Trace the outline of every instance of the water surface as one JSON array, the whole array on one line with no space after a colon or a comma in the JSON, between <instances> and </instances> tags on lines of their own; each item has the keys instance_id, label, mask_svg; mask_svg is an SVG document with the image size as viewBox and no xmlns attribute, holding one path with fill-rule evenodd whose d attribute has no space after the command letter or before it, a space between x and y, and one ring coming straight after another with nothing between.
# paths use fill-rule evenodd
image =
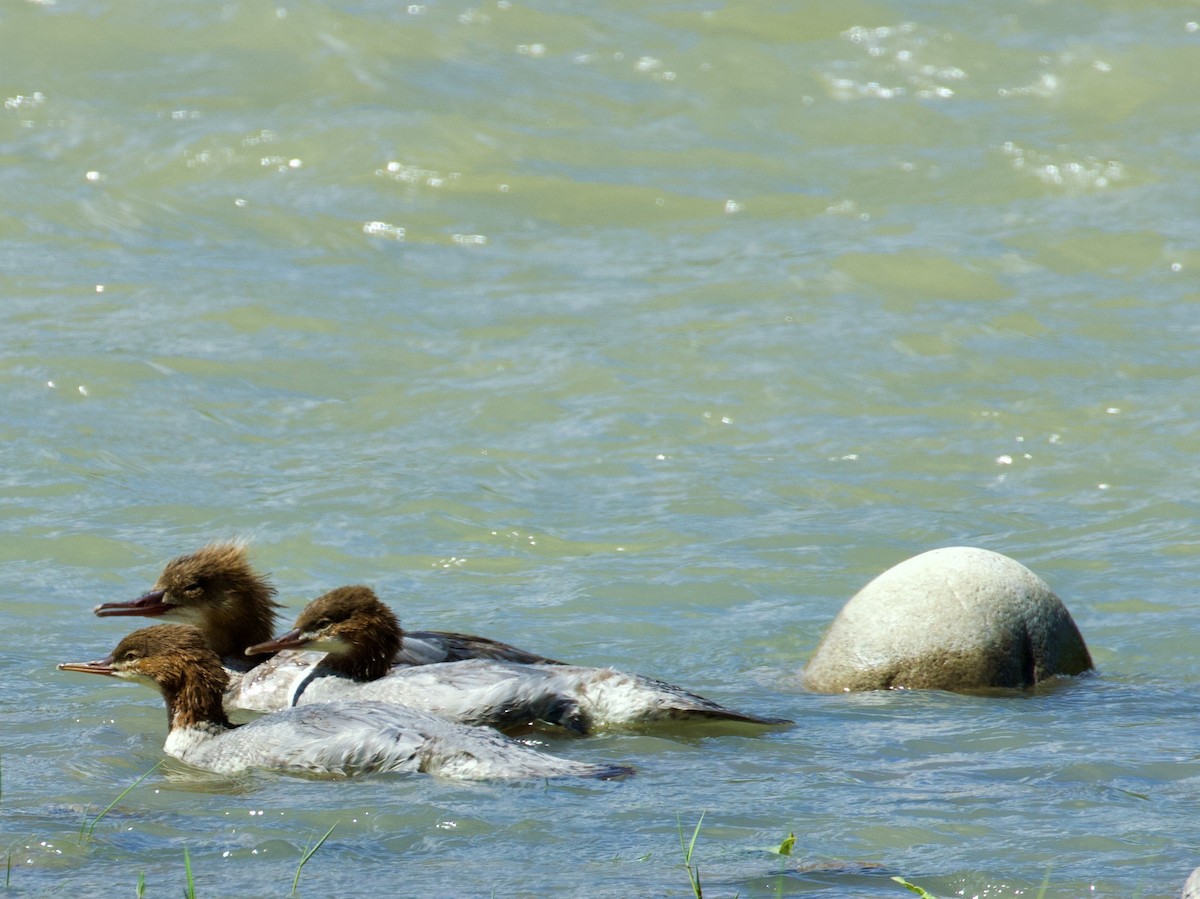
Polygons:
<instances>
[{"instance_id":1,"label":"water surface","mask_svg":"<svg viewBox=\"0 0 1200 899\"><path fill-rule=\"evenodd\" d=\"M695 854L707 896L900 896L899 874L942 896L1111 897L1174 895L1198 858L1197 602L1200 417L1200 157L1193 88L1200 30L1192 3L860 3L480 4L61 3L10 4L0 15L0 388L3 392L0 571L7 649L0 661L2 828L13 895L110 895L144 880L152 896L183 888L185 848L201 895L285 896L305 847L338 822L299 882L307 895L690 896L678 838L705 815ZM556 753L635 764L637 777L614 784L464 785L411 777L328 783L260 776L229 782L166 765L131 792L81 841L80 828L162 757L162 703L145 689L55 672L55 662L104 655L130 624L92 618L91 604L139 595L167 558L234 534L246 537L291 609L338 583L369 582L415 627L476 630L556 657L641 671L799 726L785 732L542 738ZM963 544L1003 551L1040 573L1070 606L1097 659L1099 676L1029 694L812 696L796 677L841 603L881 570L931 547ZM769 852L794 831L791 858Z\"/></svg>"}]
</instances>

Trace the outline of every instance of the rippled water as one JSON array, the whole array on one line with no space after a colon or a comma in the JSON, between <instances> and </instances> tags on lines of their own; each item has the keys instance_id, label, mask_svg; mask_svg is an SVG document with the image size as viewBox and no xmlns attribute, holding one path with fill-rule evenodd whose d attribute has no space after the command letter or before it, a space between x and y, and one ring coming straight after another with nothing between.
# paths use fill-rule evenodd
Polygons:
<instances>
[{"instance_id":1,"label":"rippled water","mask_svg":"<svg viewBox=\"0 0 1200 899\"><path fill-rule=\"evenodd\" d=\"M3 391L0 570L7 649L0 661L0 821L12 895L106 895L182 890L186 848L199 895L285 896L305 848L338 823L299 880L303 895L689 896L678 837L705 815L695 851L706 896L903 896L894 874L947 896L1171 896L1200 858L1197 476L1200 435L1200 156L1194 87L1200 28L1195 4L1177 2L729 4L300 4L62 3L12 3L0 12L0 387ZM612 784L463 785L413 777L327 783L263 776L228 782L165 765L127 795L82 839L80 828L162 758L163 709L150 691L55 672L54 662L103 655L127 628L86 610L145 590L166 558L227 535L246 535L292 609L337 583L371 582L413 626L475 630L568 660L637 670L799 726L786 732L545 738L562 755L635 764L637 777ZM806 695L795 677L840 605L872 576L918 551L958 543L1006 552L1044 576L1070 606L1098 661L1099 676L1023 696ZM792 857L769 852L794 831Z\"/></svg>"}]
</instances>

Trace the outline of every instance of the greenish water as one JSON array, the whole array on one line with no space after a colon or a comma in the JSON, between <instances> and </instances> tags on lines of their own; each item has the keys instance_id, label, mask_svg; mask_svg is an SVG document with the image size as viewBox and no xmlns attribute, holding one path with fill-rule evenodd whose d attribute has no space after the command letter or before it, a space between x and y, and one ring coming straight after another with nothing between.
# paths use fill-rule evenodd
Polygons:
<instances>
[{"instance_id":1,"label":"greenish water","mask_svg":"<svg viewBox=\"0 0 1200 899\"><path fill-rule=\"evenodd\" d=\"M0 661L0 826L12 895L131 895L143 871L149 896L182 890L186 848L200 895L286 896L305 846L339 824L300 878L302 895L689 896L677 834L706 814L695 852L706 896L904 896L895 874L947 896L1048 896L1174 896L1200 855L1198 454L1200 450L1200 149L1194 108L1200 12L1187 2L728 4L122 4L61 1L0 9L0 440L0 584L6 647ZM562 755L635 764L638 777L618 784L464 785L417 778L325 783L262 776L230 783L165 766L122 800L81 844L80 827L162 757L163 709L150 691L56 673L55 662L103 655L126 629L87 610L146 590L164 559L229 535L246 535L292 609L337 583L370 582L412 626L474 630L567 660L637 670L799 726L771 735L620 735L544 741ZM1026 696L806 695L796 676L842 602L879 571L925 549L961 543L1010 554L1046 578L1071 608L1098 661L1100 676ZM769 853L791 831L798 841L788 860Z\"/></svg>"}]
</instances>

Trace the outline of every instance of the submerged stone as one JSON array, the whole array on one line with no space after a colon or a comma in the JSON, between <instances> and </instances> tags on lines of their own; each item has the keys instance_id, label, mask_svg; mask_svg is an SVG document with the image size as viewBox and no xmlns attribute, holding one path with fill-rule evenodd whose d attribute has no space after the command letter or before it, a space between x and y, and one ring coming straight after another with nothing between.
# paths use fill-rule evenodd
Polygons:
<instances>
[{"instance_id":1,"label":"submerged stone","mask_svg":"<svg viewBox=\"0 0 1200 899\"><path fill-rule=\"evenodd\" d=\"M1076 675L1093 668L1089 651L1066 607L1043 580L1012 558L974 547L951 547L927 552L902 562L878 576L847 602L830 626L804 672L803 685L817 693L890 689L936 689L963 691L979 689L1029 687L1056 675Z\"/></svg>"}]
</instances>

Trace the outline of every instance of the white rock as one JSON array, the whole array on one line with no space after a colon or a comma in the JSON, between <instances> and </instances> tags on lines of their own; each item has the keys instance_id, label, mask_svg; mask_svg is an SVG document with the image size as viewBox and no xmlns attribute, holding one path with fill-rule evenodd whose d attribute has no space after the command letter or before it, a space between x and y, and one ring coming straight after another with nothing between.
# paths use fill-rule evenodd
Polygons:
<instances>
[{"instance_id":1,"label":"white rock","mask_svg":"<svg viewBox=\"0 0 1200 899\"><path fill-rule=\"evenodd\" d=\"M1200 899L1200 868L1196 868L1191 873L1184 885L1181 899Z\"/></svg>"},{"instance_id":2,"label":"white rock","mask_svg":"<svg viewBox=\"0 0 1200 899\"><path fill-rule=\"evenodd\" d=\"M834 620L803 673L804 686L819 693L897 688L960 690L1030 686L1056 675L1075 675L1093 668L1089 652L1069 612L1045 582L1024 566L1004 555L973 547L953 547L933 550L909 559L884 572L851 598Z\"/></svg>"}]
</instances>

